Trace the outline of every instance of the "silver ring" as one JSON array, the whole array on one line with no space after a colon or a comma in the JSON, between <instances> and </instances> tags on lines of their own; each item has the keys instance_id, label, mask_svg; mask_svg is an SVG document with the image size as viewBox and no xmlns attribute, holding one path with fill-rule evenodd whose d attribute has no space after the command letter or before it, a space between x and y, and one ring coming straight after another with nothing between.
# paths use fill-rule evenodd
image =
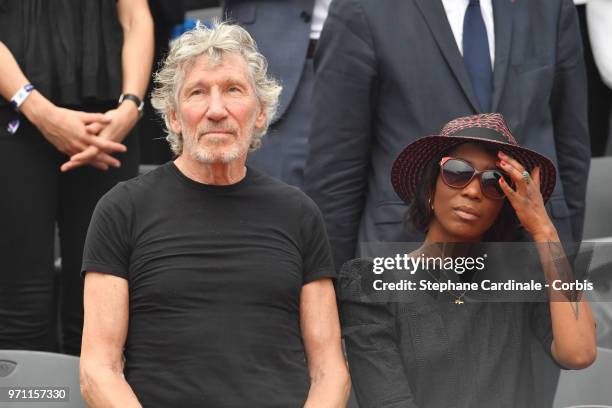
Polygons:
<instances>
[{"instance_id":1,"label":"silver ring","mask_svg":"<svg viewBox=\"0 0 612 408\"><path fill-rule=\"evenodd\" d=\"M525 170L525 171L522 172L522 176L526 183L529 184L531 179L530 176L529 172Z\"/></svg>"}]
</instances>

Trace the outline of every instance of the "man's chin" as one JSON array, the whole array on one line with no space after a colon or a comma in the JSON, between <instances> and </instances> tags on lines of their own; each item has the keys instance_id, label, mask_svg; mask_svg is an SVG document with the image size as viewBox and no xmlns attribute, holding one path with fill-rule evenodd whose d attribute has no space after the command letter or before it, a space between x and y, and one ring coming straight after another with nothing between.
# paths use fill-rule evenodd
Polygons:
<instances>
[{"instance_id":1,"label":"man's chin","mask_svg":"<svg viewBox=\"0 0 612 408\"><path fill-rule=\"evenodd\" d=\"M228 164L240 158L241 154L237 149L199 149L192 153L192 156L195 160L203 164Z\"/></svg>"}]
</instances>

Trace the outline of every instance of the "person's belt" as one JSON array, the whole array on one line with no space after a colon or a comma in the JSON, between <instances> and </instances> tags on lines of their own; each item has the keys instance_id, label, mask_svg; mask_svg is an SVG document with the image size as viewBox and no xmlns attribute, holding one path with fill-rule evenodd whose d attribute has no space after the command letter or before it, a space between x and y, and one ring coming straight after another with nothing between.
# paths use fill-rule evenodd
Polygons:
<instances>
[{"instance_id":1,"label":"person's belt","mask_svg":"<svg viewBox=\"0 0 612 408\"><path fill-rule=\"evenodd\" d=\"M308 46L307 53L307 58L311 59L312 57L313 59L316 49L318 40L314 39L310 39Z\"/></svg>"}]
</instances>

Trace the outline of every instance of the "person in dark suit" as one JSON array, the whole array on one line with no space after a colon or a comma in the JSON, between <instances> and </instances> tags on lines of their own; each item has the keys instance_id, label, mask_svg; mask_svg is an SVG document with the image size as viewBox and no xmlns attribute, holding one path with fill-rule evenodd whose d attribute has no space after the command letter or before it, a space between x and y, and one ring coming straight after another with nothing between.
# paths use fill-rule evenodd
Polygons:
<instances>
[{"instance_id":1,"label":"person in dark suit","mask_svg":"<svg viewBox=\"0 0 612 408\"><path fill-rule=\"evenodd\" d=\"M313 92L313 116L309 155L305 172L305 190L319 205L324 215L335 256L336 267L359 254L358 243L377 241L406 241L403 221L407 206L394 194L389 178L392 160L407 143L437 130L451 118L483 112L501 112L521 144L551 158L558 169L557 184L547 208L563 242L578 241L582 238L586 183L590 159L586 104L586 83L579 28L572 0L462 0L335 0L331 5L315 58L316 77ZM412 233L407 240L420 241L423 235Z\"/></svg>"},{"instance_id":2,"label":"person in dark suit","mask_svg":"<svg viewBox=\"0 0 612 408\"><path fill-rule=\"evenodd\" d=\"M256 1L246 0L226 0L225 5L225 14L227 18L240 24L255 38L263 55L267 57L271 74L282 81L283 86L278 113L261 148L249 155L248 164L276 178L298 187L303 186L303 171L308 151L308 140L311 129L311 94L314 77L314 72L312 58L322 24L326 16L327 8L331 0L289 0L285 1L273 0Z\"/></svg>"}]
</instances>

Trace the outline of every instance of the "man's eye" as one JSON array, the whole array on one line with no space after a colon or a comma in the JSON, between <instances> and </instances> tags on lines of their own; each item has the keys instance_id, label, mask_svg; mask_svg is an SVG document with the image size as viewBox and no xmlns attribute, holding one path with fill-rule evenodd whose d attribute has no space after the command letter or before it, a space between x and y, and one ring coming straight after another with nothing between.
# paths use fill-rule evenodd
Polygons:
<instances>
[{"instance_id":1,"label":"man's eye","mask_svg":"<svg viewBox=\"0 0 612 408\"><path fill-rule=\"evenodd\" d=\"M228 88L228 91L232 93L241 92L241 89L239 87L233 86Z\"/></svg>"},{"instance_id":2,"label":"man's eye","mask_svg":"<svg viewBox=\"0 0 612 408\"><path fill-rule=\"evenodd\" d=\"M190 95L199 95L203 94L203 90L201 89L196 89L192 91Z\"/></svg>"}]
</instances>

